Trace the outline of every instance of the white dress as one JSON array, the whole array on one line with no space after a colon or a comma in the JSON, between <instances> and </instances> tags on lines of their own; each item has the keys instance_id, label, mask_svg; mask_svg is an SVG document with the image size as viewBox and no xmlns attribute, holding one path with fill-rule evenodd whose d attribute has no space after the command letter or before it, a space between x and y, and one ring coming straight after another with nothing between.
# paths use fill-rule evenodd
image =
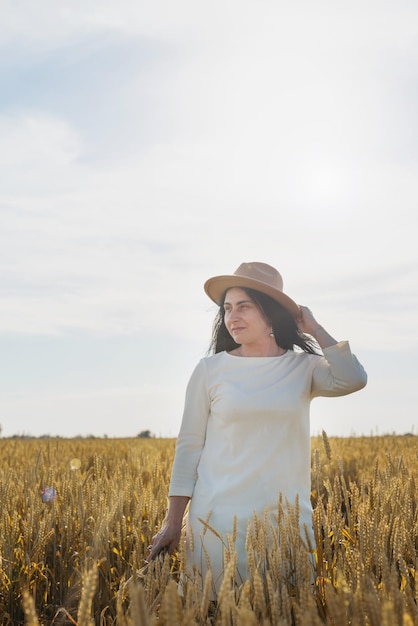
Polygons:
<instances>
[{"instance_id":1,"label":"white dress","mask_svg":"<svg viewBox=\"0 0 418 626\"><path fill-rule=\"evenodd\" d=\"M248 521L253 518L253 513L262 514L266 509L276 513L280 492L291 504L299 497L301 526L312 527L310 434L309 413L311 399L317 396L339 396L351 393L365 386L367 378L365 371L351 351L348 342L341 342L323 350L324 356L291 351L277 357L241 357L222 352L202 359L195 368L187 387L183 419L177 442L169 492L170 496L191 496L187 522L187 535L192 530L193 544L187 541L187 569L193 572L193 565L205 579L206 561L202 543L209 555L213 578L218 589L222 579L223 567L222 541L211 531L202 534L204 520L210 515L210 526L225 538L232 533L234 515L238 523L236 544L238 580L245 580L247 576L245 541Z\"/></svg>"}]
</instances>

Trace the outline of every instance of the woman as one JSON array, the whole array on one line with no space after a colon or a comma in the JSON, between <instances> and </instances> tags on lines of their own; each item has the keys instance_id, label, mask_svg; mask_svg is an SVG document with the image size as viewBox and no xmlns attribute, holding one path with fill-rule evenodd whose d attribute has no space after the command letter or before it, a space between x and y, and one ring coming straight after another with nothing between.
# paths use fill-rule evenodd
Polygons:
<instances>
[{"instance_id":1,"label":"woman","mask_svg":"<svg viewBox=\"0 0 418 626\"><path fill-rule=\"evenodd\" d=\"M347 342L338 342L316 321L308 307L298 305L283 292L282 278L276 269L263 263L242 263L234 274L210 278L204 286L207 295L221 307L214 324L211 356L202 359L195 368L187 388L184 413L177 444L169 492L169 505L163 527L153 538L149 561L165 547L171 554L179 544L185 510L190 500L186 530L187 569L205 575L209 556L215 588L219 589L223 572L223 543L232 532L236 516L237 581L247 578L245 539L248 522L255 513L261 515L267 510L273 522L280 493L291 503L299 499L301 525L312 527L310 460L309 405L315 396L341 396L363 388L368 380L365 371L351 351Z\"/></svg>"}]
</instances>

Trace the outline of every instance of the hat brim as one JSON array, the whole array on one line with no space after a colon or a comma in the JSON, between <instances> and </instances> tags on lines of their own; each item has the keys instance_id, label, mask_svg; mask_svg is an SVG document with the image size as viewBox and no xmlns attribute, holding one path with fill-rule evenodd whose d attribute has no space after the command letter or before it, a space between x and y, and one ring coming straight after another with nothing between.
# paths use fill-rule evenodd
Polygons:
<instances>
[{"instance_id":1,"label":"hat brim","mask_svg":"<svg viewBox=\"0 0 418 626\"><path fill-rule=\"evenodd\" d=\"M204 284L204 289L209 298L219 305L221 304L223 295L227 289L234 288L248 288L256 290L269 296L287 309L296 320L300 317L300 310L298 305L291 298L281 291L275 288L270 285L258 280L234 275L223 275L214 277L207 280Z\"/></svg>"}]
</instances>

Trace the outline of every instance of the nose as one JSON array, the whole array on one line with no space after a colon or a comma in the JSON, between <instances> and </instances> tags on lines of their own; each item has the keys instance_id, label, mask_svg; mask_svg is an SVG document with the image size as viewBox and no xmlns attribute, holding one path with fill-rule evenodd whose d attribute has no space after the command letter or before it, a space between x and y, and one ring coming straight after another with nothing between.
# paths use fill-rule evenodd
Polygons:
<instances>
[{"instance_id":1,"label":"nose","mask_svg":"<svg viewBox=\"0 0 418 626\"><path fill-rule=\"evenodd\" d=\"M229 330L231 330L240 327L242 324L240 316L239 311L231 311L231 313L229 317L226 321L226 325Z\"/></svg>"},{"instance_id":2,"label":"nose","mask_svg":"<svg viewBox=\"0 0 418 626\"><path fill-rule=\"evenodd\" d=\"M236 320L238 317L238 310L234 308L233 309L231 308L227 313L227 317L229 322Z\"/></svg>"}]
</instances>

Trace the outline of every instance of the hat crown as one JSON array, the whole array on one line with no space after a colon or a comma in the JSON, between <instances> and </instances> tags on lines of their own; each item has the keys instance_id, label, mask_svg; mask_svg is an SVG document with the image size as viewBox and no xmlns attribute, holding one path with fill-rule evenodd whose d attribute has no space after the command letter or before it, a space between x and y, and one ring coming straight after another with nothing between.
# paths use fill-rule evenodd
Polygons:
<instances>
[{"instance_id":1,"label":"hat crown","mask_svg":"<svg viewBox=\"0 0 418 626\"><path fill-rule=\"evenodd\" d=\"M235 276L255 280L263 283L281 291L283 291L283 279L279 272L273 267L267 264L259 262L253 262L251 263L242 263L234 273Z\"/></svg>"}]
</instances>

